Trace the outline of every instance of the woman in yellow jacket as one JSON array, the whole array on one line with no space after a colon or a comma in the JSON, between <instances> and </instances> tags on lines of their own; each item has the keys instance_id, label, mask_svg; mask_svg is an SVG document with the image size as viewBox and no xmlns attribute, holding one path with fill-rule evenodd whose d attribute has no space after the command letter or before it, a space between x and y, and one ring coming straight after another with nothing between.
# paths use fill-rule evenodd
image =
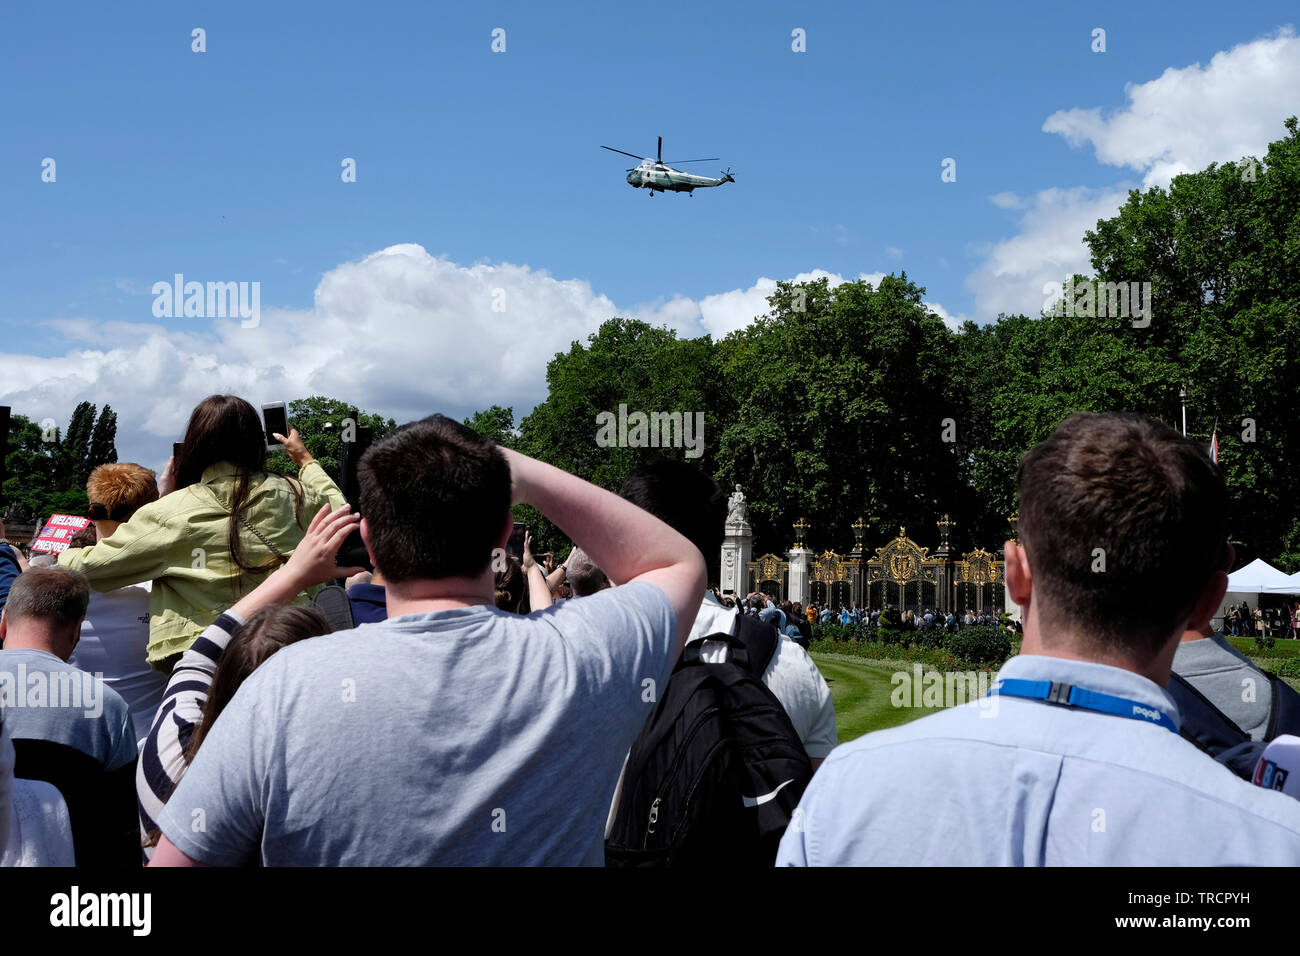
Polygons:
<instances>
[{"instance_id":1,"label":"woman in yellow jacket","mask_svg":"<svg viewBox=\"0 0 1300 956\"><path fill-rule=\"evenodd\" d=\"M165 673L219 614L257 586L296 549L312 519L327 501L334 509L346 505L342 492L306 449L294 428L288 436L275 435L300 469L298 480L265 473L267 447L260 417L249 403L233 395L207 397L192 413L179 459L172 459L159 484L162 498L141 508L108 537L89 547L63 551L59 564L83 572L95 590L106 591L151 580L149 663Z\"/></svg>"}]
</instances>

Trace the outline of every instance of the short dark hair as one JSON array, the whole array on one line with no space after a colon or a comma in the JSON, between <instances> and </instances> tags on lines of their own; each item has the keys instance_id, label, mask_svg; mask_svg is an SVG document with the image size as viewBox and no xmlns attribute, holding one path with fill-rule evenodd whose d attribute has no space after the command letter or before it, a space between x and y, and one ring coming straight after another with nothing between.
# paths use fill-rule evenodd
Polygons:
<instances>
[{"instance_id":1,"label":"short dark hair","mask_svg":"<svg viewBox=\"0 0 1300 956\"><path fill-rule=\"evenodd\" d=\"M89 598L89 584L81 572L61 567L29 568L14 580L4 607L7 618L11 625L20 620L31 617L47 620L66 626L74 625L85 616Z\"/></svg>"},{"instance_id":2,"label":"short dark hair","mask_svg":"<svg viewBox=\"0 0 1300 956\"><path fill-rule=\"evenodd\" d=\"M566 577L571 586L575 597L584 597L594 594L610 585L608 578L603 572L580 547L574 547L566 561Z\"/></svg>"},{"instance_id":3,"label":"short dark hair","mask_svg":"<svg viewBox=\"0 0 1300 956\"><path fill-rule=\"evenodd\" d=\"M1120 650L1148 660L1166 646L1199 597L1211 575L1223 567L1227 531L1227 493L1221 473L1200 447L1163 424L1136 415L1075 413L1023 457L1019 471L1020 508L1018 530L1029 559L1047 641L1054 632L1066 629L1089 637L1096 650Z\"/></svg>"},{"instance_id":4,"label":"short dark hair","mask_svg":"<svg viewBox=\"0 0 1300 956\"><path fill-rule=\"evenodd\" d=\"M511 477L508 463L495 444L468 427L440 414L402 426L369 448L357 466L361 488L360 507L368 525L369 541L375 564L389 582L398 583L410 580L477 576L487 569L504 528L511 502Z\"/></svg>"},{"instance_id":5,"label":"short dark hair","mask_svg":"<svg viewBox=\"0 0 1300 956\"><path fill-rule=\"evenodd\" d=\"M694 544L703 556L711 585L717 583L727 510L727 498L715 480L705 473L681 461L670 459L662 459L640 467L629 476L622 488L621 496L663 521Z\"/></svg>"}]
</instances>

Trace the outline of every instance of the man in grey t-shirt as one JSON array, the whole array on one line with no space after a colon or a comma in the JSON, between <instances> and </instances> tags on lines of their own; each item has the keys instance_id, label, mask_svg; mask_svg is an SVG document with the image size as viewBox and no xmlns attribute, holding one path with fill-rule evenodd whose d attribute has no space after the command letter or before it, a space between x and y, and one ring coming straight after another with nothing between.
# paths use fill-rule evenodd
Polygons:
<instances>
[{"instance_id":1,"label":"man in grey t-shirt","mask_svg":"<svg viewBox=\"0 0 1300 956\"><path fill-rule=\"evenodd\" d=\"M372 447L361 462L363 539L387 582L389 620L297 643L279 652L247 680L215 724L158 821L163 835L151 865L264 863L298 865L485 864L601 865L605 815L623 759L691 629L705 577L703 558L687 539L634 505L558 469L497 446L442 415L405 426ZM512 532L511 503L533 504L578 543L622 587L522 617L495 609L492 564Z\"/></svg>"},{"instance_id":2,"label":"man in grey t-shirt","mask_svg":"<svg viewBox=\"0 0 1300 956\"><path fill-rule=\"evenodd\" d=\"M1172 667L1173 672L1182 677L1252 740L1263 741L1268 728L1273 702L1273 691L1268 675L1230 644L1223 636L1216 635L1207 624L1201 630L1185 632L1177 648Z\"/></svg>"}]
</instances>

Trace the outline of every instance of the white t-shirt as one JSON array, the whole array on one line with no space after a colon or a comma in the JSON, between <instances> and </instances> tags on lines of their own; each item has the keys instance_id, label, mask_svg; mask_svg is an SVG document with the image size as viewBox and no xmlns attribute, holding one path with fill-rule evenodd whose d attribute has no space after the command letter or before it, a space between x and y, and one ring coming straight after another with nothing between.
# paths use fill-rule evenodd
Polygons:
<instances>
[{"instance_id":1,"label":"white t-shirt","mask_svg":"<svg viewBox=\"0 0 1300 956\"><path fill-rule=\"evenodd\" d=\"M813 660L803 648L785 635L780 635L778 645L762 677L763 682L781 702L811 759L825 758L838 743L834 708L829 688ZM728 609L710 592L705 596L691 632L688 643L716 633L734 634L739 609ZM700 658L709 663L724 663L729 655L728 644L706 640Z\"/></svg>"},{"instance_id":2,"label":"white t-shirt","mask_svg":"<svg viewBox=\"0 0 1300 956\"><path fill-rule=\"evenodd\" d=\"M147 736L168 681L168 676L152 669L146 659L150 630L150 581L108 592L91 591L89 602L79 641L69 661L75 667L98 676L124 699L129 706L135 738L138 742Z\"/></svg>"}]
</instances>

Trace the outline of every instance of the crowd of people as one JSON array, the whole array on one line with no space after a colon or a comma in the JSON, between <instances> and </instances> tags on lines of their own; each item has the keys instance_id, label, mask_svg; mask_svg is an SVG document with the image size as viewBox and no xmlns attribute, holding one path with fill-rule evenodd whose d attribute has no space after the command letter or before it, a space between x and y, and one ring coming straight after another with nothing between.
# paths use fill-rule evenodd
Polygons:
<instances>
[{"instance_id":1,"label":"crowd of people","mask_svg":"<svg viewBox=\"0 0 1300 956\"><path fill-rule=\"evenodd\" d=\"M1235 636L1284 638L1295 639L1300 632L1300 601L1293 604L1282 604L1267 608L1257 604L1253 609L1244 601L1225 606L1222 622L1223 632Z\"/></svg>"},{"instance_id":2,"label":"crowd of people","mask_svg":"<svg viewBox=\"0 0 1300 956\"><path fill-rule=\"evenodd\" d=\"M859 607L856 603L837 607L809 605L807 612L809 622L836 624L847 627L862 625L873 627L900 627L904 629L929 630L937 628L952 633L964 627L1006 625L1019 631L1019 622L1012 621L1001 607L989 609L967 609L960 613L952 609L942 612L929 607L919 606L902 610L895 606L880 608Z\"/></svg>"},{"instance_id":3,"label":"crowd of people","mask_svg":"<svg viewBox=\"0 0 1300 956\"><path fill-rule=\"evenodd\" d=\"M8 865L580 865L750 861L791 865L915 863L1053 864L1300 863L1300 803L1239 778L1280 726L1275 711L1291 700L1278 686L1244 709L1226 701L1222 674L1259 680L1208 631L1233 559L1222 476L1196 447L1166 427L1132 416L1074 415L1023 459L1019 477L1021 542L1007 542L1007 589L1024 614L1024 648L1003 667L993 702L954 708L839 746L831 691L807 650L814 622L890 623L897 609L807 607L761 594L723 595L715 588L727 500L715 481L686 462L663 458L635 470L617 494L491 441L441 414L404 425L371 446L359 461L359 501L349 502L294 431L276 436L299 469L291 478L267 473L265 435L253 406L234 396L211 396L193 410L180 452L159 475L135 463L101 465L88 480L90 528L51 565L33 566L0 539L0 861ZM511 554L514 504L534 506L575 543L563 562L535 550L531 535ZM1243 735L1180 734L1184 684ZM998 622L1001 610L962 618L921 607L897 616L901 626L953 628ZM1099 541L1115 573L1088 571Z\"/></svg>"}]
</instances>

